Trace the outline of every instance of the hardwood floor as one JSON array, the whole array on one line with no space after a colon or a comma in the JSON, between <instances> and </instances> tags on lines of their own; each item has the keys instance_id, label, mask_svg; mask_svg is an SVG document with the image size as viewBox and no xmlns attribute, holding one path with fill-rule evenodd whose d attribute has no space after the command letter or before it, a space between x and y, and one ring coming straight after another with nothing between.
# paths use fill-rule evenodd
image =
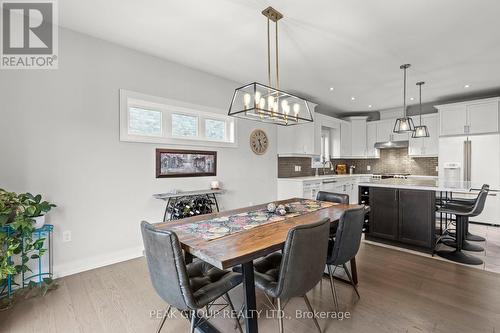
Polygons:
<instances>
[{"instance_id":1,"label":"hardwood floor","mask_svg":"<svg viewBox=\"0 0 500 333\"><path fill-rule=\"evenodd\" d=\"M323 332L500 332L500 274L493 273L368 244L362 244L357 260L360 284L359 289L362 298L358 301L352 288L342 283L336 283L342 310L351 312L351 318L340 321L319 319ZM19 301L13 308L0 313L0 332L20 333L35 332L59 332L63 333L80 332L155 332L159 319L150 316L151 311L165 309L165 305L152 288L144 258L140 258L63 278L59 282L59 288L44 297ZM294 318L285 321L285 332L315 332L313 321L309 319L295 319L295 310L307 310L301 298L290 300L285 309L285 316ZM308 294L314 308L318 311L334 311L329 285L326 279ZM186 319L168 319L162 332L186 332L190 329ZM260 332L278 332L278 321L272 318L260 318L259 323ZM216 318L212 322L224 332L236 332L233 320ZM231 293L237 307L241 304L242 291L239 287ZM258 293L258 309L264 309L271 307L263 295Z\"/></svg>"}]
</instances>

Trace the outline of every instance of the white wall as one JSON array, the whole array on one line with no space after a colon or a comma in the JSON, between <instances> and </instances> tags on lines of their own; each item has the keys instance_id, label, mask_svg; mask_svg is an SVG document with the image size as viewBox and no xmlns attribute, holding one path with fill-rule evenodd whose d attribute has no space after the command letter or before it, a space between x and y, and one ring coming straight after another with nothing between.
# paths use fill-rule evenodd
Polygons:
<instances>
[{"instance_id":1,"label":"white wall","mask_svg":"<svg viewBox=\"0 0 500 333\"><path fill-rule=\"evenodd\" d=\"M217 108L226 113L234 89L241 84L234 82L64 29L60 33L60 63L58 70L13 70L0 72L0 188L16 191L28 191L42 194L59 207L48 215L49 222L55 225L54 259L56 274L63 275L141 255L142 247L139 224L142 219L159 223L163 212L163 202L153 199L152 194L175 188L186 190L208 187L211 180L218 178L229 193L221 197L222 210L275 200L277 171L276 127L245 121L238 121L238 137L239 147L218 149L218 176L212 177L154 179L154 149L165 145L119 142L119 88ZM257 156L251 152L248 142L250 132L256 127L265 129L270 139L270 148L264 156ZM64 230L72 230L72 242L63 243L61 235Z\"/></svg>"}]
</instances>

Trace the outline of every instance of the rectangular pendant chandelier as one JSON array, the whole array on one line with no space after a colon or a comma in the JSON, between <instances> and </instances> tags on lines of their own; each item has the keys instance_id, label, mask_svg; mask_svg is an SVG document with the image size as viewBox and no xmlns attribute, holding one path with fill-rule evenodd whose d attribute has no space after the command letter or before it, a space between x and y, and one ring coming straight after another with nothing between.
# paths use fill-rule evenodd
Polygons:
<instances>
[{"instance_id":1,"label":"rectangular pendant chandelier","mask_svg":"<svg viewBox=\"0 0 500 333\"><path fill-rule=\"evenodd\" d=\"M278 21L283 18L283 15L272 7L268 7L261 12L267 19L267 51L268 77L269 85L253 82L236 89L233 95L228 115L231 116L256 121L277 124L277 125L286 126L296 125L314 121L307 101L293 94L280 90L279 72L278 43ZM275 83L275 87L272 87L271 64L271 49L270 26L272 21L275 25L275 70L276 74Z\"/></svg>"},{"instance_id":2,"label":"rectangular pendant chandelier","mask_svg":"<svg viewBox=\"0 0 500 333\"><path fill-rule=\"evenodd\" d=\"M240 118L286 126L296 125L313 121L312 113L306 100L294 95L262 84L254 82L235 89L229 110L228 115Z\"/></svg>"}]
</instances>

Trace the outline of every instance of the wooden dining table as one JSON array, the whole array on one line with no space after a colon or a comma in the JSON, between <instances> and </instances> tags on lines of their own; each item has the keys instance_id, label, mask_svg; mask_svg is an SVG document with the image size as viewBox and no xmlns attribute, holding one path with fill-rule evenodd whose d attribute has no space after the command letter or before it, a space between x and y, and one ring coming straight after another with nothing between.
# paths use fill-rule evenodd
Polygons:
<instances>
[{"instance_id":1,"label":"wooden dining table","mask_svg":"<svg viewBox=\"0 0 500 333\"><path fill-rule=\"evenodd\" d=\"M244 317L246 333L258 333L253 260L282 249L285 243L288 232L294 226L313 223L325 218L329 218L331 223L337 222L346 209L358 207L360 205L336 204L335 205L294 217L288 218L284 221L270 223L212 240L205 240L194 234L176 229L176 233L183 249L188 257L194 256L220 269L227 269L240 265L243 276L243 286L245 297ZM245 213L265 208L268 204L264 204L209 214L196 216L180 220L154 224L158 229L170 229L180 225L207 220L215 218ZM197 328L200 332L219 332L216 328L204 320ZM354 283L357 283L357 276L355 258L351 262L351 267ZM294 198L275 202L279 205L305 199Z\"/></svg>"}]
</instances>

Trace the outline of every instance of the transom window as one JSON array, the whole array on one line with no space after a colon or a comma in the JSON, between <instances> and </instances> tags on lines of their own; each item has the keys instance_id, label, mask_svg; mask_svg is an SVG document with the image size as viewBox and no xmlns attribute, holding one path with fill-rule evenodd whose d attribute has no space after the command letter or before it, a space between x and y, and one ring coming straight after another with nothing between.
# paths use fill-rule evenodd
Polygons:
<instances>
[{"instance_id":1,"label":"transom window","mask_svg":"<svg viewBox=\"0 0 500 333\"><path fill-rule=\"evenodd\" d=\"M120 141L170 143L175 144L209 146L236 146L235 134L236 120L225 115L223 110L217 110L202 106L192 105L177 101L146 95L120 89Z\"/></svg>"},{"instance_id":2,"label":"transom window","mask_svg":"<svg viewBox=\"0 0 500 333\"><path fill-rule=\"evenodd\" d=\"M171 116L171 122L172 136L189 137L193 138L198 137L198 116L190 115L179 114L173 113Z\"/></svg>"},{"instance_id":3,"label":"transom window","mask_svg":"<svg viewBox=\"0 0 500 333\"><path fill-rule=\"evenodd\" d=\"M129 124L128 133L138 135L159 136L163 135L162 134L162 111L157 111L133 107L129 107Z\"/></svg>"}]
</instances>

